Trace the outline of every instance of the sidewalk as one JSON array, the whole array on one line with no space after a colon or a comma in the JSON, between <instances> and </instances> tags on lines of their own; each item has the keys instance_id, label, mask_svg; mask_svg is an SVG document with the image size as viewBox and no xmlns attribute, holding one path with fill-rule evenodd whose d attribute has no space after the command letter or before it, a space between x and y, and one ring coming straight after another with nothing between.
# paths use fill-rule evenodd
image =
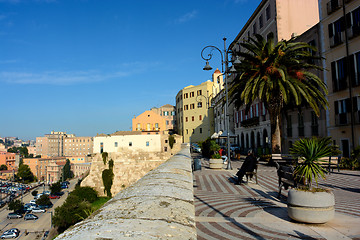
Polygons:
<instances>
[{"instance_id":1,"label":"sidewalk","mask_svg":"<svg viewBox=\"0 0 360 240\"><path fill-rule=\"evenodd\" d=\"M260 164L258 171L258 184L252 183L236 185L232 177L237 172L237 168L243 163L239 161L232 161L233 170L212 170L208 168L208 159L201 159L202 165L202 170L194 172L194 194L198 239L204 239L208 240L215 239L360 239L360 171L344 171L329 174L326 182L321 181L318 185L333 189L336 201L336 209L335 218L326 224L304 224L295 222L288 217L286 205L287 191L282 189L282 197L277 199L278 181L275 168ZM193 158L201 156L193 154Z\"/></svg>"}]
</instances>

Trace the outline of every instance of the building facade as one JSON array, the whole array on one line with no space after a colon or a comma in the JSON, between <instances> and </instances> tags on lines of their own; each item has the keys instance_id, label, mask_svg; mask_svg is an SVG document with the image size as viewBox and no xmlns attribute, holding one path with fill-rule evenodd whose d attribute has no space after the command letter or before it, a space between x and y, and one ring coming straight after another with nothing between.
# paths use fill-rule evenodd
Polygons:
<instances>
[{"instance_id":1,"label":"building facade","mask_svg":"<svg viewBox=\"0 0 360 240\"><path fill-rule=\"evenodd\" d=\"M165 120L165 126L167 127L164 129L170 133L175 133L177 132L176 125L176 113L175 106L168 104L165 105L158 108L154 107L150 109L152 111L158 114L164 118Z\"/></svg>"},{"instance_id":2,"label":"building facade","mask_svg":"<svg viewBox=\"0 0 360 240\"><path fill-rule=\"evenodd\" d=\"M99 153L106 152L110 153L115 152L120 152L125 150L129 151L152 152L162 152L161 134L153 135L155 134L143 135L141 131L119 131L112 134L106 135L108 134L103 134L97 135L94 139L94 146L93 153Z\"/></svg>"},{"instance_id":3,"label":"building facade","mask_svg":"<svg viewBox=\"0 0 360 240\"><path fill-rule=\"evenodd\" d=\"M166 122L165 118L164 118L154 111L148 110L138 116L133 118L132 121L132 131L140 131L150 135L151 134L158 134L161 132L166 130Z\"/></svg>"},{"instance_id":4,"label":"building facade","mask_svg":"<svg viewBox=\"0 0 360 240\"><path fill-rule=\"evenodd\" d=\"M176 97L176 104L177 118L176 118L178 133L182 136L182 140L184 143L193 142L197 142L204 141L214 133L213 109L211 105L211 100L213 97L213 92L214 86L219 84L209 80L196 86L191 85L186 87L179 91Z\"/></svg>"},{"instance_id":5,"label":"building facade","mask_svg":"<svg viewBox=\"0 0 360 240\"><path fill-rule=\"evenodd\" d=\"M274 34L275 42L282 40L287 40L295 36L301 35L310 28L318 23L319 19L318 4L318 0L263 0L246 23L229 47L235 53L243 50L239 43L248 41L249 37L253 37L255 34L259 34L266 38L270 33ZM261 102L254 102L247 113L244 106L237 108L231 104L229 107L230 123L230 131L234 132L241 148L245 150L250 148L256 151L270 151L271 136L270 119L266 109ZM236 73L227 77L230 83L236 77ZM219 118L215 121L224 120L224 118ZM215 125L220 125L216 121Z\"/></svg>"},{"instance_id":6,"label":"building facade","mask_svg":"<svg viewBox=\"0 0 360 240\"><path fill-rule=\"evenodd\" d=\"M45 137L36 137L36 155L40 155L45 158L50 157L73 156L84 156L88 155L92 153L93 145L93 137L77 137L73 134L66 134L66 132L55 132L53 131L49 134L45 134Z\"/></svg>"},{"instance_id":7,"label":"building facade","mask_svg":"<svg viewBox=\"0 0 360 240\"><path fill-rule=\"evenodd\" d=\"M332 137L334 144L339 146L345 157L349 157L352 149L360 144L360 41L360 0L319 0L321 39L323 43L322 51L323 61L323 65L327 70L324 76L324 80L328 87L329 92L328 99L330 107L327 113L327 134Z\"/></svg>"}]
</instances>

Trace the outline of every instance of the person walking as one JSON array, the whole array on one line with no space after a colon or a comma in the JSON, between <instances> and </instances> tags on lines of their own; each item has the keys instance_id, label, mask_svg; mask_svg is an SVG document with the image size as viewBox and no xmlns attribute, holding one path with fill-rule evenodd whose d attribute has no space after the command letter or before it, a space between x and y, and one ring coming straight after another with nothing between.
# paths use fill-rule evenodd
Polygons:
<instances>
[{"instance_id":1,"label":"person walking","mask_svg":"<svg viewBox=\"0 0 360 240\"><path fill-rule=\"evenodd\" d=\"M236 174L238 177L238 184L241 184L242 182L242 180L246 172L253 172L256 167L257 161L257 160L254 155L251 149L250 151L249 149L248 153L247 157L246 157L244 162L239 170Z\"/></svg>"}]
</instances>

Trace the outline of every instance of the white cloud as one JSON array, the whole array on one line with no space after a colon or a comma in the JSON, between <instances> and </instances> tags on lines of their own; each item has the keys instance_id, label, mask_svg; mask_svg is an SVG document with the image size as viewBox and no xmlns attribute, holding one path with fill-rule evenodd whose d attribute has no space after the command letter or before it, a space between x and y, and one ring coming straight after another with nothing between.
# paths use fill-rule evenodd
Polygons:
<instances>
[{"instance_id":1,"label":"white cloud","mask_svg":"<svg viewBox=\"0 0 360 240\"><path fill-rule=\"evenodd\" d=\"M116 72L109 74L103 74L97 71L89 70L91 71L71 71L67 72L49 71L40 73L22 72L0 72L0 81L15 84L35 84L58 85L70 85L86 83L99 82L114 78L119 78L124 77L130 75L130 73L124 72Z\"/></svg>"},{"instance_id":2,"label":"white cloud","mask_svg":"<svg viewBox=\"0 0 360 240\"><path fill-rule=\"evenodd\" d=\"M190 21L192 19L196 17L197 13L197 12L198 11L194 10L191 12L187 13L175 20L175 22L179 24Z\"/></svg>"}]
</instances>

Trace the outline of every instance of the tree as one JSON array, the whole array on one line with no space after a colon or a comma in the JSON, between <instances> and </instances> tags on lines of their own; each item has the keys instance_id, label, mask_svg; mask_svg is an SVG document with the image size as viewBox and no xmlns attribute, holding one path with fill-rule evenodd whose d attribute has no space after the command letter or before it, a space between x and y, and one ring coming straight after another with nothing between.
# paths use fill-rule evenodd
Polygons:
<instances>
[{"instance_id":1,"label":"tree","mask_svg":"<svg viewBox=\"0 0 360 240\"><path fill-rule=\"evenodd\" d=\"M52 205L52 204L51 200L50 200L48 195L44 194L40 196L41 197L36 200L36 204L40 206L41 205Z\"/></svg>"},{"instance_id":2,"label":"tree","mask_svg":"<svg viewBox=\"0 0 360 240\"><path fill-rule=\"evenodd\" d=\"M4 164L3 163L0 167L0 171L3 170L8 170L8 167Z\"/></svg>"},{"instance_id":3,"label":"tree","mask_svg":"<svg viewBox=\"0 0 360 240\"><path fill-rule=\"evenodd\" d=\"M17 177L22 179L26 183L34 181L35 178L28 165L24 164L21 164L19 167L17 175Z\"/></svg>"},{"instance_id":4,"label":"tree","mask_svg":"<svg viewBox=\"0 0 360 240\"><path fill-rule=\"evenodd\" d=\"M15 212L21 210L23 207L23 203L19 200L13 200L9 202L8 206L9 210L13 210Z\"/></svg>"},{"instance_id":5,"label":"tree","mask_svg":"<svg viewBox=\"0 0 360 240\"><path fill-rule=\"evenodd\" d=\"M320 111L319 105L324 108L328 107L328 102L325 96L328 92L325 83L318 77L308 70L317 69L322 70L322 68L309 62L319 58L312 55L309 49L316 50L314 47L302 42L296 42L295 38L274 43L274 36L271 32L267 41L260 35L255 35L255 38L249 38L249 42L240 43L243 51L237 54L242 58L241 64L235 66L240 74L231 84L229 91L231 101L238 107L245 105L248 112L252 103L256 101L263 102L270 115L272 149L273 153L277 153L281 152L281 114L283 110L290 106L299 106L303 103L307 103L319 117Z\"/></svg>"},{"instance_id":6,"label":"tree","mask_svg":"<svg viewBox=\"0 0 360 240\"><path fill-rule=\"evenodd\" d=\"M92 203L98 199L98 195L96 191L93 188L89 187L83 187L77 186L71 193L71 195L77 195L80 199L82 201L87 201L90 203Z\"/></svg>"},{"instance_id":7,"label":"tree","mask_svg":"<svg viewBox=\"0 0 360 240\"><path fill-rule=\"evenodd\" d=\"M55 182L57 183L53 183L50 187L51 194L55 194L61 192L61 183L59 182Z\"/></svg>"},{"instance_id":8,"label":"tree","mask_svg":"<svg viewBox=\"0 0 360 240\"><path fill-rule=\"evenodd\" d=\"M39 191L35 190L31 192L31 195L35 197L36 195L37 197L38 192Z\"/></svg>"},{"instance_id":9,"label":"tree","mask_svg":"<svg viewBox=\"0 0 360 240\"><path fill-rule=\"evenodd\" d=\"M87 217L86 212L87 211L91 209L91 204L86 201L81 201L79 197L78 196L74 194L70 194L63 205L55 209L55 213L52 219L53 224L57 227L60 233L64 231L69 227Z\"/></svg>"},{"instance_id":10,"label":"tree","mask_svg":"<svg viewBox=\"0 0 360 240\"><path fill-rule=\"evenodd\" d=\"M9 148L8 151L9 152L14 153L18 153L24 157L27 158L29 154L28 155L28 151L27 147L11 147L13 148Z\"/></svg>"},{"instance_id":11,"label":"tree","mask_svg":"<svg viewBox=\"0 0 360 240\"><path fill-rule=\"evenodd\" d=\"M63 173L63 181L68 180L66 179L72 178L72 176L71 167L70 162L68 158L66 161L66 163L63 168L62 175Z\"/></svg>"}]
</instances>

